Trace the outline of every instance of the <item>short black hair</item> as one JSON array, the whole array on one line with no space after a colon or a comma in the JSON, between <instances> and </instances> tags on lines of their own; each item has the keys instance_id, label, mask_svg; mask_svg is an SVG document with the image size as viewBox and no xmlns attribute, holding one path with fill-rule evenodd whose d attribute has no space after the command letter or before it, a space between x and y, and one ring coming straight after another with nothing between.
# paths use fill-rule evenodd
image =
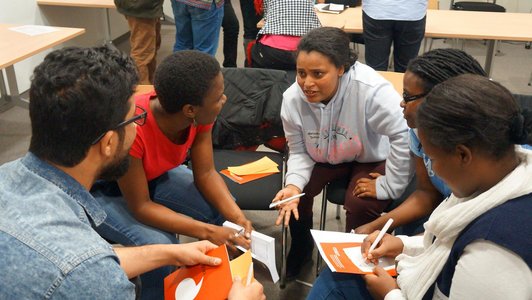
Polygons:
<instances>
[{"instance_id":1,"label":"short black hair","mask_svg":"<svg viewBox=\"0 0 532 300\"><path fill-rule=\"evenodd\" d=\"M184 105L188 104L201 106L205 97L211 86L214 79L221 71L218 61L210 55L196 50L182 50L174 53L163 60L155 72L154 85L160 104L167 113L176 113L180 111Z\"/></svg>"},{"instance_id":2,"label":"short black hair","mask_svg":"<svg viewBox=\"0 0 532 300\"><path fill-rule=\"evenodd\" d=\"M41 64L35 68L31 79L29 111L31 120L32 134L29 150L39 158L66 167L73 167L84 159L93 141L104 132L111 129L123 120L130 108L128 100L133 93L138 80L135 64L130 57L116 50L106 47L81 48L77 47L68 47L50 52Z\"/></svg>"},{"instance_id":3,"label":"short black hair","mask_svg":"<svg viewBox=\"0 0 532 300\"><path fill-rule=\"evenodd\" d=\"M500 158L508 151L513 151L515 144L531 143L532 119L529 113L522 111L510 92L500 84L483 76L467 74L455 77L435 86L433 90L419 106L417 114L417 120L418 128L424 131L430 142L437 147L449 152L460 144L475 148L496 158Z\"/></svg>"},{"instance_id":4,"label":"short black hair","mask_svg":"<svg viewBox=\"0 0 532 300\"><path fill-rule=\"evenodd\" d=\"M461 50L453 49L436 49L425 53L411 60L408 65L406 70L414 74L421 79L424 91L429 92L436 85L450 78L464 74L475 74L488 77L487 74L480 65L472 56Z\"/></svg>"},{"instance_id":5,"label":"short black hair","mask_svg":"<svg viewBox=\"0 0 532 300\"><path fill-rule=\"evenodd\" d=\"M316 51L329 58L332 63L338 68L343 66L345 71L346 71L357 61L358 57L356 53L349 47L350 41L349 36L343 31L337 28L331 27L319 27L321 28L316 28L310 31L302 37L297 49L297 55L302 51L309 52Z\"/></svg>"}]
</instances>

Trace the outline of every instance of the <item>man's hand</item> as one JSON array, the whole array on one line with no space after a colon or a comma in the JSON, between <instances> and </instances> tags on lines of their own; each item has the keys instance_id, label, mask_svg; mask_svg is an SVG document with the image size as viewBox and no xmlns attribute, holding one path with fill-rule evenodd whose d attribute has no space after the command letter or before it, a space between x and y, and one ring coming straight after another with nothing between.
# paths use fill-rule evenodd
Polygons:
<instances>
[{"instance_id":1,"label":"man's hand","mask_svg":"<svg viewBox=\"0 0 532 300\"><path fill-rule=\"evenodd\" d=\"M297 198L286 203L276 206L279 212L279 215L275 223L276 225L280 225L284 218L285 227L289 225L289 221L292 214L296 220L299 220L299 214L297 208L300 200L301 199ZM272 203L288 198L301 193L300 189L292 185L288 185L277 193L275 197L272 201Z\"/></svg>"},{"instance_id":2,"label":"man's hand","mask_svg":"<svg viewBox=\"0 0 532 300\"><path fill-rule=\"evenodd\" d=\"M378 230L383 227L382 226L378 227L379 226L373 226L371 222L360 226L354 229L355 233L360 234L370 234L377 230Z\"/></svg>"},{"instance_id":3,"label":"man's hand","mask_svg":"<svg viewBox=\"0 0 532 300\"><path fill-rule=\"evenodd\" d=\"M169 245L167 245L173 248L169 249L171 253L170 257L173 260L169 263L178 266L190 266L200 264L212 266L220 265L221 261L219 258L206 255L205 253L218 247L214 244L208 241L199 241L190 243Z\"/></svg>"},{"instance_id":4,"label":"man's hand","mask_svg":"<svg viewBox=\"0 0 532 300\"><path fill-rule=\"evenodd\" d=\"M241 217L243 218L234 221L234 223L243 227L244 229L243 235L246 239L250 240L251 238L251 233L253 229L251 221L244 217Z\"/></svg>"},{"instance_id":5,"label":"man's hand","mask_svg":"<svg viewBox=\"0 0 532 300\"><path fill-rule=\"evenodd\" d=\"M374 274L365 275L364 277L368 290L374 299L383 299L388 293L394 289L398 289L399 288L397 284L395 279L391 276L381 267L378 266L373 269Z\"/></svg>"},{"instance_id":6,"label":"man's hand","mask_svg":"<svg viewBox=\"0 0 532 300\"><path fill-rule=\"evenodd\" d=\"M356 185L353 191L352 192L353 196L360 197L368 197L375 198L377 197L376 186L376 179L381 176L383 176L379 173L369 173L370 178L361 178L356 181Z\"/></svg>"},{"instance_id":7,"label":"man's hand","mask_svg":"<svg viewBox=\"0 0 532 300\"><path fill-rule=\"evenodd\" d=\"M228 300L265 300L266 298L263 292L263 287L258 281L254 280L247 286L243 285L240 278L237 276L234 277L232 287L228 296Z\"/></svg>"}]
</instances>

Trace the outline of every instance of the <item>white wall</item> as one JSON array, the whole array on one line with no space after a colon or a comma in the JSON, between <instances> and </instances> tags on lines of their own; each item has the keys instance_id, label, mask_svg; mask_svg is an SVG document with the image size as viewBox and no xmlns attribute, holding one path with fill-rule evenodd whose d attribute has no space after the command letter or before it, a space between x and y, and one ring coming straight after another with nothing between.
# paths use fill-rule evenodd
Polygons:
<instances>
[{"instance_id":1,"label":"white wall","mask_svg":"<svg viewBox=\"0 0 532 300\"><path fill-rule=\"evenodd\" d=\"M105 14L103 9L48 6L38 6L35 0L0 0L0 23L22 25L43 25L86 28L86 33L62 44L55 48L66 46L93 46L102 44L105 34L104 18ZM16 64L15 67L19 91L22 92L28 89L30 84L29 79L33 70L51 50L47 50L35 55ZM111 37L114 39L128 32L128 27L124 17L116 12L114 9L110 9Z\"/></svg>"}]
</instances>

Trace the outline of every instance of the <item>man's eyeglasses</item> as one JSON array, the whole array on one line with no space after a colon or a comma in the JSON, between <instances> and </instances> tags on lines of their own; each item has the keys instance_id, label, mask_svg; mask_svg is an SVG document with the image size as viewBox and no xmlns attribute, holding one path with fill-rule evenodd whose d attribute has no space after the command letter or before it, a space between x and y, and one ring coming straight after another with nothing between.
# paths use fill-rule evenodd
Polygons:
<instances>
[{"instance_id":1,"label":"man's eyeglasses","mask_svg":"<svg viewBox=\"0 0 532 300\"><path fill-rule=\"evenodd\" d=\"M403 92L403 100L405 104L412 101L425 97L428 93L429 92L425 92L417 95L409 95L405 92Z\"/></svg>"},{"instance_id":2,"label":"man's eyeglasses","mask_svg":"<svg viewBox=\"0 0 532 300\"><path fill-rule=\"evenodd\" d=\"M139 106L136 106L136 108L135 113L133 117L120 123L110 130L116 130L129 124L134 122L135 123L140 126L144 125L146 120L147 113L145 109ZM94 140L91 144L93 145L99 142L103 137L106 133L108 131L106 131L103 133Z\"/></svg>"}]
</instances>

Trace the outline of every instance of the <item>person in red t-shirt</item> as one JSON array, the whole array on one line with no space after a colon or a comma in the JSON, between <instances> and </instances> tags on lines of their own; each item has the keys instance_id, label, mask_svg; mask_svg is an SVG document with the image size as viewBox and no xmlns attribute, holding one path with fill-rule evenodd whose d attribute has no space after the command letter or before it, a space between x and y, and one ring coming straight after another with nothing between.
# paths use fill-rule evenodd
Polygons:
<instances>
[{"instance_id":1,"label":"person in red t-shirt","mask_svg":"<svg viewBox=\"0 0 532 300\"><path fill-rule=\"evenodd\" d=\"M100 183L92 193L106 211L108 217L96 230L105 238L124 245L134 245L170 243L179 243L174 234L182 234L204 240L208 240L216 244L239 245L249 249L252 225L236 204L226 185L214 167L211 134L212 125L227 99L224 93L224 82L219 63L212 57L198 51L187 50L177 52L166 58L156 70L154 84L156 93L137 96L136 104L147 112L146 124L137 128L137 135L130 152L130 167L127 173L117 181L121 194L112 183ZM171 269L167 268L148 273L142 280L143 298L148 298L148 290L162 296L163 277L170 273ZM239 234L234 230L220 226L226 219L245 227L244 234ZM192 163L192 171L183 164L189 152Z\"/></svg>"}]
</instances>

